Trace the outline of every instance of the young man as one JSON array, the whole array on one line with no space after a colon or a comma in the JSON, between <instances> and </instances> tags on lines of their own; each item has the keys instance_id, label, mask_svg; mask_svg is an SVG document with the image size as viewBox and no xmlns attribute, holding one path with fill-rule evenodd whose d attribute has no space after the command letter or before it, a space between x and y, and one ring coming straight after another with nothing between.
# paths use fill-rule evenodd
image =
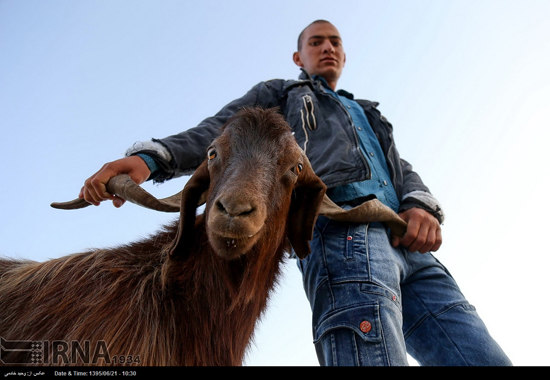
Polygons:
<instances>
[{"instance_id":1,"label":"young man","mask_svg":"<svg viewBox=\"0 0 550 380\"><path fill-rule=\"evenodd\" d=\"M392 139L392 127L376 108L378 103L354 99L352 94L336 89L346 61L341 37L337 29L328 21L318 20L307 26L298 38L298 50L292 58L303 71L298 80L275 80L259 83L241 98L230 103L214 116L206 119L197 127L170 137L138 144L128 150L126 158L107 164L86 182L79 195L94 205L111 198L118 208L125 202L105 192L105 184L114 175L128 173L138 184L150 179L161 181L191 173L202 162L207 147L215 137L220 126L240 108L246 106L279 107L295 133L296 140L305 151L316 173L328 187L328 196L344 208L352 206L373 195L400 214L408 223L407 233L400 239L393 237L382 224L346 224L319 217L311 244L312 254L298 263L304 279L304 287L312 308L314 341L320 363L324 365L407 365L407 351L422 365L510 365L510 361L491 337L472 306L466 301L449 273L429 252L438 250L442 242L440 225L444 217L441 207L409 163L401 159Z\"/></svg>"}]
</instances>

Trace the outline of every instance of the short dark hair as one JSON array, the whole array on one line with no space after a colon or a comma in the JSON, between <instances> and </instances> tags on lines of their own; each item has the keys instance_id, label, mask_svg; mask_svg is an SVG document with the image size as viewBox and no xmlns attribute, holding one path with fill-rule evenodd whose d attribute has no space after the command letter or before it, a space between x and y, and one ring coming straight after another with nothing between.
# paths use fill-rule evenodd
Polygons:
<instances>
[{"instance_id":1,"label":"short dark hair","mask_svg":"<svg viewBox=\"0 0 550 380\"><path fill-rule=\"evenodd\" d=\"M329 21L321 19L319 19L312 22L302 30L303 31L299 34L298 39L297 45L298 51L300 51L302 46L302 42L301 42L303 34L307 28L308 28L312 25L319 23L327 23L331 24Z\"/></svg>"}]
</instances>

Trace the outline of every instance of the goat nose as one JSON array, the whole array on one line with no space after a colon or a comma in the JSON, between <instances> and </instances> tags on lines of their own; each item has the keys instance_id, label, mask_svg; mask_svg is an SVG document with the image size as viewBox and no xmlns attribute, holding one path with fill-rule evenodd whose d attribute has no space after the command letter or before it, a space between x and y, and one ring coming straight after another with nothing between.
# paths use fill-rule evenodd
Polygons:
<instances>
[{"instance_id":1,"label":"goat nose","mask_svg":"<svg viewBox=\"0 0 550 380\"><path fill-rule=\"evenodd\" d=\"M250 214L254 212L255 207L251 203L243 201L240 201L229 198L230 199L218 199L216 202L216 206L220 212L227 215L231 217L245 216Z\"/></svg>"}]
</instances>

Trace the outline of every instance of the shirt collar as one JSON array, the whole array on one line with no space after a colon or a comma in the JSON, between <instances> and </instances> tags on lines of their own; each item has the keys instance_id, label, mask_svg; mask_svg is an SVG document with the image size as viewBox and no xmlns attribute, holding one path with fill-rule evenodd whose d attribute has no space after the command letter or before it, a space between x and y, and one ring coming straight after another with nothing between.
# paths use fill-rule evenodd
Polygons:
<instances>
[{"instance_id":1,"label":"shirt collar","mask_svg":"<svg viewBox=\"0 0 550 380\"><path fill-rule=\"evenodd\" d=\"M353 94L341 89L335 91L329 86L327 81L322 77L318 75L314 75L313 74L312 79L318 81L322 84L324 88L330 92L343 96L351 100L355 99Z\"/></svg>"}]
</instances>

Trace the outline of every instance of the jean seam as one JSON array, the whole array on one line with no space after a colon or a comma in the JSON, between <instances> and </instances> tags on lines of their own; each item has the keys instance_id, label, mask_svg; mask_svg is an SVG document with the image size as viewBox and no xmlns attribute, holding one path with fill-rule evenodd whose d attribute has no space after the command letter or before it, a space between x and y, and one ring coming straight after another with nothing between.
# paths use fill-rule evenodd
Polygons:
<instances>
[{"instance_id":1,"label":"jean seam","mask_svg":"<svg viewBox=\"0 0 550 380\"><path fill-rule=\"evenodd\" d=\"M327 272L327 278L322 281L321 280L315 289L315 294L317 294L320 288L326 283L328 284L328 288L330 296L331 309L334 309L334 302L335 304L334 296L332 288L332 285L330 281L330 276L329 267L327 261L326 252L323 234L319 232L319 237L321 240L322 245L321 243L322 250L321 248L323 264Z\"/></svg>"},{"instance_id":2,"label":"jean seam","mask_svg":"<svg viewBox=\"0 0 550 380\"><path fill-rule=\"evenodd\" d=\"M382 342L381 342L383 349L384 354L386 359L386 363L390 365L390 361L387 344L385 337L384 330L384 325L382 322L382 314L381 312L379 316L380 322L380 331Z\"/></svg>"},{"instance_id":3,"label":"jean seam","mask_svg":"<svg viewBox=\"0 0 550 380\"><path fill-rule=\"evenodd\" d=\"M386 286L374 281L361 281L360 290L363 293L369 294L381 297L385 299L390 301L392 305L396 306L402 314L402 306L400 298L396 293ZM372 289L363 289L367 285L371 285L371 287L375 287L376 289L380 289L379 291L375 291Z\"/></svg>"},{"instance_id":4,"label":"jean seam","mask_svg":"<svg viewBox=\"0 0 550 380\"><path fill-rule=\"evenodd\" d=\"M337 360L338 359L337 354L337 350L336 346L335 337L333 333L331 332L330 336L331 346L332 363L338 365Z\"/></svg>"},{"instance_id":5,"label":"jean seam","mask_svg":"<svg viewBox=\"0 0 550 380\"><path fill-rule=\"evenodd\" d=\"M366 259L366 264L367 268L366 269L369 281L372 281L372 276L370 263L370 259L369 238L369 230L370 224L367 223L366 227L365 228L365 240L364 240Z\"/></svg>"},{"instance_id":6,"label":"jean seam","mask_svg":"<svg viewBox=\"0 0 550 380\"><path fill-rule=\"evenodd\" d=\"M433 317L434 321L440 328L444 333L448 340L452 343L456 350L460 355L460 356L465 363L467 362L455 341L449 337L446 330L442 328L440 322L439 324L438 318L442 315L455 308L455 307L464 306L464 303L456 303L444 309L436 314L432 313L425 305L423 301L419 298L417 293L413 289L409 290L414 293L416 297L422 304L427 313L410 331L404 338L406 339L411 336L413 332L417 330L420 325L429 317Z\"/></svg>"}]
</instances>

